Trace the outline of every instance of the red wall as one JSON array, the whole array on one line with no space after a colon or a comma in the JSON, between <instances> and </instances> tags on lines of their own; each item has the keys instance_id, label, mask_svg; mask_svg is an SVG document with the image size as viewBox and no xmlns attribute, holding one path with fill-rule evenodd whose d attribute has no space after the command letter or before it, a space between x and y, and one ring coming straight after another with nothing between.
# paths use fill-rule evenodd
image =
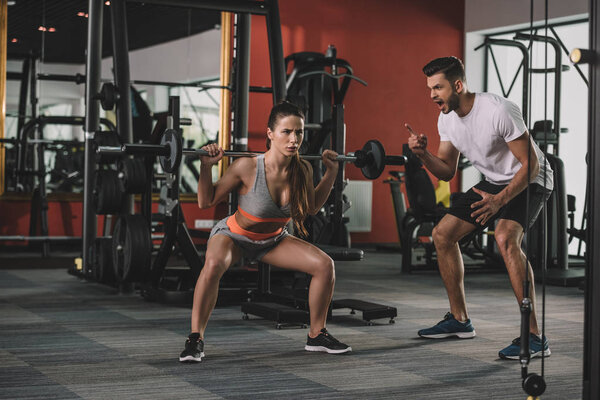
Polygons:
<instances>
[{"instance_id":1,"label":"red wall","mask_svg":"<svg viewBox=\"0 0 600 400\"><path fill-rule=\"evenodd\" d=\"M367 140L374 138L382 141L388 154L400 154L408 135L403 124L408 121L418 131L428 134L431 151L437 151L439 140L436 130L437 108L430 100L424 77L421 71L422 66L435 57L451 55L463 56L464 0L435 0L425 1L403 0L310 0L300 1L280 0L280 14L285 55L295 52L306 51L324 52L329 44L335 44L338 56L350 61L356 75L368 82L368 88L353 82L345 99L345 116L347 128L347 151L353 151L362 147ZM388 175L386 170L380 179L373 181L373 200L372 231L368 233L353 233L352 240L357 243L397 241L397 234L389 186L382 182ZM250 80L252 85L271 85L265 18L256 16L252 20L251 71ZM81 235L81 202L49 202L50 235ZM252 93L250 99L249 144L250 150L265 151L266 122L273 98L267 94ZM27 234L29 225L29 202L0 201L0 235ZM184 211L189 226L193 227L195 218L216 219L222 217L222 212L211 210L198 210L195 203L183 203ZM345 169L348 179L364 179L359 170L350 165ZM454 182L453 191L458 188Z\"/></svg>"},{"instance_id":2,"label":"red wall","mask_svg":"<svg viewBox=\"0 0 600 400\"><path fill-rule=\"evenodd\" d=\"M82 201L48 201L48 230L50 236L82 236ZM0 236L9 235L29 235L30 205L29 201L5 200L0 202ZM183 202L182 207L188 227L194 228L194 219L220 219L225 215L227 207L223 204L211 209L203 210L198 209L196 202ZM98 224L97 235L102 235L102 228L104 221L103 216L98 216ZM25 245L25 242L3 242L2 245L10 244L19 245ZM153 202L153 212L157 212L158 202ZM40 235L40 224L38 219L37 228ZM139 213L139 201L135 208Z\"/></svg>"},{"instance_id":3,"label":"red wall","mask_svg":"<svg viewBox=\"0 0 600 400\"><path fill-rule=\"evenodd\" d=\"M366 141L373 138L382 142L388 154L400 154L408 136L403 123L408 122L418 131L428 134L431 151L436 152L439 144L436 128L438 109L430 100L422 67L433 58L450 55L463 56L464 1L362 0L343 0L333 1L307 0L303 1L280 1L280 15L285 55L302 51L324 52L330 43L337 47L337 56L350 62L356 75L368 82L368 87L352 82L345 100L346 142L347 152L361 148ZM398 239L389 185L382 182L388 175L387 170L373 184L372 232L367 233L352 233L352 242L389 242ZM263 17L254 16L252 22L252 37L250 81L252 85L271 85L266 29ZM263 151L267 117L272 103L271 95L254 93L250 99L250 150ZM345 170L348 179L365 179L359 170L350 165ZM453 183L453 191L458 189L457 183Z\"/></svg>"}]
</instances>

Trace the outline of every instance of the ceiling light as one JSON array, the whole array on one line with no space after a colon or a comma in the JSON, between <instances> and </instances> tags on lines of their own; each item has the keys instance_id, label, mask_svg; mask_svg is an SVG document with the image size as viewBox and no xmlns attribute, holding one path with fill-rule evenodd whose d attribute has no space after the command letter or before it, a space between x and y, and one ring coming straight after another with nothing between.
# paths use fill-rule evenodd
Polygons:
<instances>
[{"instance_id":1,"label":"ceiling light","mask_svg":"<svg viewBox=\"0 0 600 400\"><path fill-rule=\"evenodd\" d=\"M103 3L107 6L110 6L110 1L105 1L105 3Z\"/></svg>"},{"instance_id":2,"label":"ceiling light","mask_svg":"<svg viewBox=\"0 0 600 400\"><path fill-rule=\"evenodd\" d=\"M81 11L77 13L77 16L82 17L84 17L86 15L85 12Z\"/></svg>"},{"instance_id":3,"label":"ceiling light","mask_svg":"<svg viewBox=\"0 0 600 400\"><path fill-rule=\"evenodd\" d=\"M56 29L53 27L51 27L47 30L50 32L56 32Z\"/></svg>"},{"instance_id":4,"label":"ceiling light","mask_svg":"<svg viewBox=\"0 0 600 400\"><path fill-rule=\"evenodd\" d=\"M46 31L47 29L47 28L43 26L39 26L38 29L38 31Z\"/></svg>"},{"instance_id":5,"label":"ceiling light","mask_svg":"<svg viewBox=\"0 0 600 400\"><path fill-rule=\"evenodd\" d=\"M12 38L11 41L11 43L17 43L18 41L18 39L16 38Z\"/></svg>"}]
</instances>

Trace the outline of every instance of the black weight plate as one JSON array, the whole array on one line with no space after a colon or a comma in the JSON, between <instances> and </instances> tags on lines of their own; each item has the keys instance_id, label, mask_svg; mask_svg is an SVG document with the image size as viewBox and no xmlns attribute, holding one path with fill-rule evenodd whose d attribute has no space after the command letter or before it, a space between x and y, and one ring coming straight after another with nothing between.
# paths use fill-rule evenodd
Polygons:
<instances>
[{"instance_id":1,"label":"black weight plate","mask_svg":"<svg viewBox=\"0 0 600 400\"><path fill-rule=\"evenodd\" d=\"M147 183L145 163L143 159L137 158L132 159L127 157L121 160L118 165L121 190L126 193L133 194L145 192Z\"/></svg>"},{"instance_id":2,"label":"black weight plate","mask_svg":"<svg viewBox=\"0 0 600 400\"><path fill-rule=\"evenodd\" d=\"M94 280L100 283L110 284L115 282L114 272L112 264L111 244L111 240L107 238L97 238L94 240L92 262L93 262L92 271Z\"/></svg>"},{"instance_id":3,"label":"black weight plate","mask_svg":"<svg viewBox=\"0 0 600 400\"><path fill-rule=\"evenodd\" d=\"M114 274L118 282L125 282L128 277L126 274L129 271L125 269L126 260L124 256L125 252L124 251L125 240L127 225L127 221L126 216L122 216L117 221L114 228L112 238L112 254Z\"/></svg>"},{"instance_id":4,"label":"black weight plate","mask_svg":"<svg viewBox=\"0 0 600 400\"><path fill-rule=\"evenodd\" d=\"M181 136L175 129L166 129L161 138L161 145L169 147L170 151L168 155L163 155L159 156L159 161L165 173L173 173L179 166L181 161L183 145Z\"/></svg>"},{"instance_id":5,"label":"black weight plate","mask_svg":"<svg viewBox=\"0 0 600 400\"><path fill-rule=\"evenodd\" d=\"M145 218L141 215L128 215L120 217L114 229L112 246L113 264L117 279L121 282L137 282L145 280L147 278L150 267L152 245L149 226Z\"/></svg>"},{"instance_id":6,"label":"black weight plate","mask_svg":"<svg viewBox=\"0 0 600 400\"><path fill-rule=\"evenodd\" d=\"M383 146L379 141L375 140L370 140L363 146L362 150L366 155L366 164L360 169L365 177L372 180L377 179L382 173L385 167L385 154Z\"/></svg>"},{"instance_id":7,"label":"black weight plate","mask_svg":"<svg viewBox=\"0 0 600 400\"><path fill-rule=\"evenodd\" d=\"M121 190L117 171L113 170L98 170L95 174L95 181L92 199L96 214L114 214L120 212L123 198Z\"/></svg>"},{"instance_id":8,"label":"black weight plate","mask_svg":"<svg viewBox=\"0 0 600 400\"><path fill-rule=\"evenodd\" d=\"M127 233L125 243L125 254L129 254L129 274L131 281L141 282L146 280L149 274L150 268L152 246L150 230L146 219L141 215L131 215L126 218L128 218Z\"/></svg>"},{"instance_id":9,"label":"black weight plate","mask_svg":"<svg viewBox=\"0 0 600 400\"><path fill-rule=\"evenodd\" d=\"M530 396L535 396L535 399L542 395L545 391L546 385L545 381L543 377L533 373L531 373L522 381L522 386L525 392Z\"/></svg>"},{"instance_id":10,"label":"black weight plate","mask_svg":"<svg viewBox=\"0 0 600 400\"><path fill-rule=\"evenodd\" d=\"M118 100L118 95L117 90L114 84L109 82L107 82L102 85L99 95L100 103L102 108L107 111L112 110L115 106L115 105Z\"/></svg>"}]
</instances>

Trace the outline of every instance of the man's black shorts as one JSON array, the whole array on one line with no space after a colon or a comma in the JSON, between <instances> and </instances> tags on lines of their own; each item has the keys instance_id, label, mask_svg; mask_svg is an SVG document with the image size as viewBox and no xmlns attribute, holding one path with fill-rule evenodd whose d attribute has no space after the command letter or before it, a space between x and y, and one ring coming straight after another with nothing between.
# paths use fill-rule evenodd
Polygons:
<instances>
[{"instance_id":1,"label":"man's black shorts","mask_svg":"<svg viewBox=\"0 0 600 400\"><path fill-rule=\"evenodd\" d=\"M486 224L487 227L494 221L498 219L508 219L518 222L525 229L527 219L529 228L535 221L545 201L549 198L551 191L544 188L540 185L534 183L529 185L530 195L528 211L526 206L527 190L524 190L498 211ZM471 214L477 209L471 208L471 204L483 198L471 188L465 193L459 194L453 201L447 213L455 216L476 226L481 226ZM496 194L503 190L507 185L496 185L486 181L482 181L473 187L491 194ZM526 213L529 214L527 218Z\"/></svg>"}]
</instances>

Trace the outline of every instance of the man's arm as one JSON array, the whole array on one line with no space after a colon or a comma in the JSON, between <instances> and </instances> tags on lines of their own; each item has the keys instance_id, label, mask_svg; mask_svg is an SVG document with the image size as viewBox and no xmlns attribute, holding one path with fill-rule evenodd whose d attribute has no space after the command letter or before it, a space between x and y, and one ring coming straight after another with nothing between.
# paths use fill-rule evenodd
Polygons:
<instances>
[{"instance_id":1,"label":"man's arm","mask_svg":"<svg viewBox=\"0 0 600 400\"><path fill-rule=\"evenodd\" d=\"M505 205L514 198L527 187L530 182L534 180L540 171L539 161L533 145L530 145L530 138L529 134L526 130L521 136L514 140L507 143L510 150L521 164L521 168L517 172L511 181L502 191L495 195L490 194L479 190L475 188L473 190L482 196L482 200L472 204L472 208L479 208L470 215L477 218L478 223L485 224L490 217L497 213L500 208ZM528 149L530 152L528 158Z\"/></svg>"},{"instance_id":2,"label":"man's arm","mask_svg":"<svg viewBox=\"0 0 600 400\"><path fill-rule=\"evenodd\" d=\"M502 205L506 204L527 187L529 183L533 181L538 174L540 169L538 157L532 144L530 146L530 135L526 130L520 137L507 143L510 150L520 163L521 167L507 186L497 195L501 197ZM529 157L527 156L528 148L531 151ZM529 178L526 177L529 170Z\"/></svg>"},{"instance_id":3,"label":"man's arm","mask_svg":"<svg viewBox=\"0 0 600 400\"><path fill-rule=\"evenodd\" d=\"M417 135L409 125L405 124L410 134L408 142L409 147L413 152L423 163L430 172L439 179L447 181L451 180L454 176L457 170L458 163L460 152L454 147L450 141L441 141L438 150L438 155L435 156L427 150L427 137L423 134Z\"/></svg>"},{"instance_id":4,"label":"man's arm","mask_svg":"<svg viewBox=\"0 0 600 400\"><path fill-rule=\"evenodd\" d=\"M460 152L448 141L442 141L440 143L437 156L435 156L426 149L422 155L417 155L419 158L430 172L439 179L446 181L450 181L455 176L457 169Z\"/></svg>"}]
</instances>

